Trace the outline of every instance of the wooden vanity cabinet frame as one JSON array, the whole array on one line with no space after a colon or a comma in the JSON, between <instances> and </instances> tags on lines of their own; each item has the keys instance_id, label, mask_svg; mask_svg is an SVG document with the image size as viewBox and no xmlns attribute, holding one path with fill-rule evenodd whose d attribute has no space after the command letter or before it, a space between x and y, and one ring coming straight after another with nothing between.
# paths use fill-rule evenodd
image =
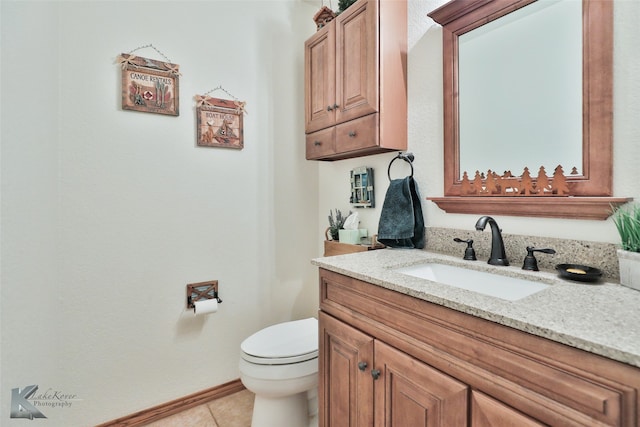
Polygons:
<instances>
[{"instance_id":1,"label":"wooden vanity cabinet frame","mask_svg":"<svg viewBox=\"0 0 640 427\"><path fill-rule=\"evenodd\" d=\"M320 268L320 307L321 311L419 360L468 385L472 390L483 394L547 425L566 426L601 425L606 426L640 427L638 409L640 405L640 369L626 364L454 310Z\"/></svg>"}]
</instances>

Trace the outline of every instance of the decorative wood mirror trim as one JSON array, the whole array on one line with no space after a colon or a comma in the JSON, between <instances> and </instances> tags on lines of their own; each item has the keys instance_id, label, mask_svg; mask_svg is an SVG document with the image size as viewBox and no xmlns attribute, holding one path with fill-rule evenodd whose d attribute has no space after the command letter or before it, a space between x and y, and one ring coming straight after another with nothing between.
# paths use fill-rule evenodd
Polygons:
<instances>
[{"instance_id":1,"label":"decorative wood mirror trim","mask_svg":"<svg viewBox=\"0 0 640 427\"><path fill-rule=\"evenodd\" d=\"M612 198L613 90L613 1L583 0L583 174L577 177L567 176L570 197L550 196L528 196L506 197L462 195L459 159L458 62L458 37L463 34L536 1L532 0L454 0L428 14L435 21L443 26L444 90L444 197L430 197L439 207L450 213L473 213L589 219L606 219L611 213L611 207L626 203L631 198Z\"/></svg>"}]
</instances>

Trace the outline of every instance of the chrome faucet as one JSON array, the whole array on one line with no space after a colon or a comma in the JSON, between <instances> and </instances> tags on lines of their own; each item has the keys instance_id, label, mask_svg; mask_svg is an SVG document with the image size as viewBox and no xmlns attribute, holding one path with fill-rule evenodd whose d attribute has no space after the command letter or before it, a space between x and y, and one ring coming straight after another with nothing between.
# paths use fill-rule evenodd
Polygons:
<instances>
[{"instance_id":1,"label":"chrome faucet","mask_svg":"<svg viewBox=\"0 0 640 427\"><path fill-rule=\"evenodd\" d=\"M491 254L487 264L495 265L508 266L509 262L506 256L501 232L496 221L491 216L482 216L477 222L475 226L476 230L482 231L486 228L487 222L491 227L492 237Z\"/></svg>"}]
</instances>

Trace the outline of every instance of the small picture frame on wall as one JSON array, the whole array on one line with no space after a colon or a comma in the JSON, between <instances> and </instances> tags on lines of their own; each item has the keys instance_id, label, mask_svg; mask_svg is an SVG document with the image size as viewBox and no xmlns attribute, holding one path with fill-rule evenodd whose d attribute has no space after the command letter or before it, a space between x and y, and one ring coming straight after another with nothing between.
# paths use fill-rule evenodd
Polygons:
<instances>
[{"instance_id":1,"label":"small picture frame on wall","mask_svg":"<svg viewBox=\"0 0 640 427\"><path fill-rule=\"evenodd\" d=\"M221 99L204 96L195 96L198 102L197 109L197 146L230 148L237 149L243 149L244 145L243 134L243 124L244 102Z\"/></svg>"},{"instance_id":2,"label":"small picture frame on wall","mask_svg":"<svg viewBox=\"0 0 640 427\"><path fill-rule=\"evenodd\" d=\"M179 116L179 65L128 54L121 54L119 60L122 65L122 109L175 116Z\"/></svg>"}]
</instances>

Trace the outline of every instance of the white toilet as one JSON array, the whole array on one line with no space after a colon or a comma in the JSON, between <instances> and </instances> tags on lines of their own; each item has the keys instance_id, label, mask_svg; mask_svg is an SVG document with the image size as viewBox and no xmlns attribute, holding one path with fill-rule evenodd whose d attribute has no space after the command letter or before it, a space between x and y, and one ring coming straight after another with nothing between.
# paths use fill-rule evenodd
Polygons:
<instances>
[{"instance_id":1,"label":"white toilet","mask_svg":"<svg viewBox=\"0 0 640 427\"><path fill-rule=\"evenodd\" d=\"M241 381L247 389L255 394L252 422L251 427L273 427L277 426L296 427L317 427L318 346L318 322L315 317L273 325L257 332L243 341L241 345L241 357L239 365Z\"/></svg>"}]
</instances>

